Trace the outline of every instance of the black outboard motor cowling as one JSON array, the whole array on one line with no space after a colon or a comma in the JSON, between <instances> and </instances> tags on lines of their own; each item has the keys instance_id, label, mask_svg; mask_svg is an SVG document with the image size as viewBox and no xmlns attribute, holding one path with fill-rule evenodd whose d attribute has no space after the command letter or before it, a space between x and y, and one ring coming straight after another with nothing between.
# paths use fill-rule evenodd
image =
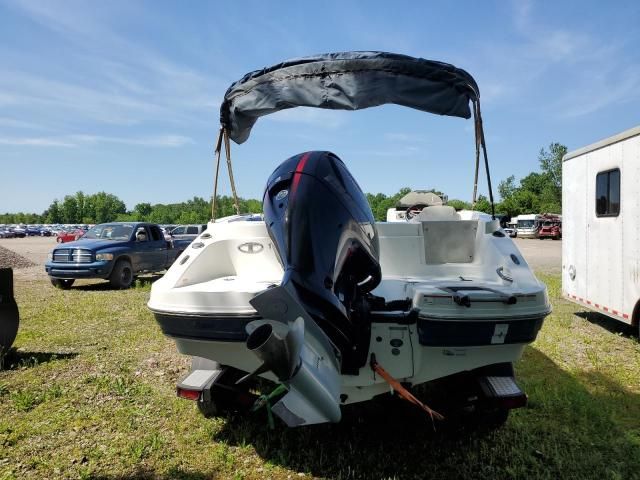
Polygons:
<instances>
[{"instance_id":1,"label":"black outboard motor cowling","mask_svg":"<svg viewBox=\"0 0 640 480\"><path fill-rule=\"evenodd\" d=\"M312 151L294 156L282 163L269 178L263 201L264 216L269 234L277 249L285 272L282 285L292 282L302 304L342 354L342 373L357 374L358 369L366 363L370 336L370 325L363 296L379 284L381 277L378 239L371 210L364 194L341 160L332 152Z\"/></svg>"}]
</instances>

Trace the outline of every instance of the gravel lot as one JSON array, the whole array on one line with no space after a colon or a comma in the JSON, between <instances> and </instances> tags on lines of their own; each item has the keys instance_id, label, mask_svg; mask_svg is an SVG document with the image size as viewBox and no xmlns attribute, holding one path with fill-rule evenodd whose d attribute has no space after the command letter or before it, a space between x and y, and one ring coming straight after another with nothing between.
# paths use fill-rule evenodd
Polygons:
<instances>
[{"instance_id":1,"label":"gravel lot","mask_svg":"<svg viewBox=\"0 0 640 480\"><path fill-rule=\"evenodd\" d=\"M515 242L521 252L532 268L536 271L553 274L560 274L562 262L562 241L531 239L523 239L515 238Z\"/></svg>"},{"instance_id":2,"label":"gravel lot","mask_svg":"<svg viewBox=\"0 0 640 480\"><path fill-rule=\"evenodd\" d=\"M44 263L46 262L48 253L55 247L56 243L55 237L28 237L22 238L0 239L0 246L24 258L35 265L28 268L22 268L16 269L14 266L14 278L33 280L38 279L46 279L47 277L44 268ZM0 267L11 266L4 263L2 257L0 257Z\"/></svg>"},{"instance_id":3,"label":"gravel lot","mask_svg":"<svg viewBox=\"0 0 640 480\"><path fill-rule=\"evenodd\" d=\"M46 274L43 266L47 259L47 254L56 246L55 237L26 237L28 238L0 239L0 246L10 250L36 264L35 267L16 269L15 274L16 278L35 279L46 279ZM558 274L561 270L561 241L530 239L520 239L516 238L515 242L523 255L534 270L549 273ZM4 266L1 257L0 266Z\"/></svg>"}]
</instances>

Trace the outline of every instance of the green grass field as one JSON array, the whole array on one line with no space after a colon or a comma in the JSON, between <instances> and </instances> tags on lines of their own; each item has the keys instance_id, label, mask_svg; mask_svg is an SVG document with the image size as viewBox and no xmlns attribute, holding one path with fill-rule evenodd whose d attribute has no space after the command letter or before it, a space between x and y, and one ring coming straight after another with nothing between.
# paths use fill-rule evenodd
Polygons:
<instances>
[{"instance_id":1,"label":"green grass field","mask_svg":"<svg viewBox=\"0 0 640 480\"><path fill-rule=\"evenodd\" d=\"M16 294L21 312L21 328L15 350L5 360L0 375L0 479L85 478L175 478L292 479L311 476L341 479L406 478L475 478L479 479L534 478L577 478L620 479L640 478L640 345L630 329L596 314L574 315L582 309L560 298L560 282L557 276L543 276L554 304L554 313L548 318L538 338L516 366L520 384L529 394L529 407L512 412L506 426L492 433L433 432L428 421L402 402L392 411L387 402L374 403L362 409L348 408L341 424L289 430L279 423L271 432L262 413L254 417L208 420L199 415L194 403L175 398L174 381L188 366L188 360L177 354L173 343L162 336L146 306L149 284L126 291L111 291L101 285L80 286L69 291L54 290L46 281L16 281Z\"/></svg>"}]
</instances>

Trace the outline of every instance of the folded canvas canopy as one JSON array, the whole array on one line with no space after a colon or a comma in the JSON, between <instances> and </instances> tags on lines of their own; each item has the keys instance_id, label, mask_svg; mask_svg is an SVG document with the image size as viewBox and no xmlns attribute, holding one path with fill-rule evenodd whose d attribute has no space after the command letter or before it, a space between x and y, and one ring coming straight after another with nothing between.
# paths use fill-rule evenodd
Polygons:
<instances>
[{"instance_id":1,"label":"folded canvas canopy","mask_svg":"<svg viewBox=\"0 0 640 480\"><path fill-rule=\"evenodd\" d=\"M357 110L385 104L396 104L436 114L468 118L472 115L468 103L479 99L479 89L473 78L466 71L445 63L402 55L382 52L341 52L294 59L247 74L228 89L221 107L221 123L231 139L240 144L247 140L253 126L259 117L282 110L302 106L340 110Z\"/></svg>"}]
</instances>

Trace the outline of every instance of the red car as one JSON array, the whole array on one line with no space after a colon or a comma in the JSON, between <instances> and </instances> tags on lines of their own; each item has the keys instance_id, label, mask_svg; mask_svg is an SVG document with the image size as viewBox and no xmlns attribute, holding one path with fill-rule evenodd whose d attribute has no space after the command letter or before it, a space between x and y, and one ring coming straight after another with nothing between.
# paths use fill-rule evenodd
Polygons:
<instances>
[{"instance_id":1,"label":"red car","mask_svg":"<svg viewBox=\"0 0 640 480\"><path fill-rule=\"evenodd\" d=\"M548 219L543 221L540 227L538 234L539 239L550 238L554 240L562 239L562 224L561 220L557 219Z\"/></svg>"},{"instance_id":2,"label":"red car","mask_svg":"<svg viewBox=\"0 0 640 480\"><path fill-rule=\"evenodd\" d=\"M56 240L58 243L62 243L71 242L77 240L84 235L84 231L80 229L68 232L64 231L58 233Z\"/></svg>"}]
</instances>

